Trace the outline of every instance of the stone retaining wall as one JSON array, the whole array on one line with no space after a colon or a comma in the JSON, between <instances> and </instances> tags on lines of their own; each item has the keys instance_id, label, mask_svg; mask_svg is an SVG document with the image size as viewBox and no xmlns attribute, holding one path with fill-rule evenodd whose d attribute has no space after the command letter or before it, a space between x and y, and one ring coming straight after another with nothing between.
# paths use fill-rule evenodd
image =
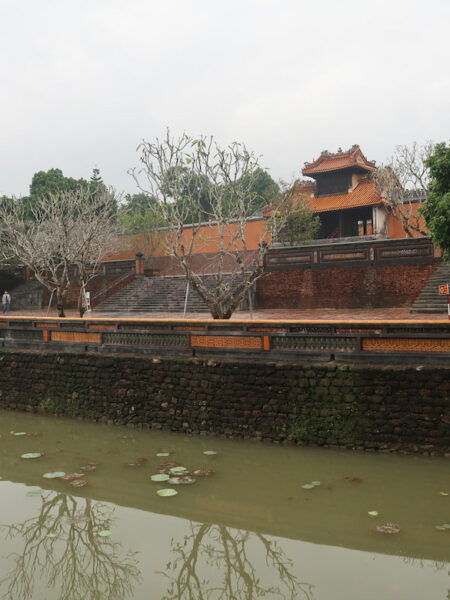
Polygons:
<instances>
[{"instance_id":1,"label":"stone retaining wall","mask_svg":"<svg viewBox=\"0 0 450 600\"><path fill-rule=\"evenodd\" d=\"M443 454L450 451L450 369L443 366L387 367L383 365L345 366L333 364L287 363L221 361L128 355L110 355L5 350L0 351L0 408L63 415L150 429L162 429L207 435L219 434L234 437L306 444L329 445L371 450L400 451Z\"/></svg>"}]
</instances>

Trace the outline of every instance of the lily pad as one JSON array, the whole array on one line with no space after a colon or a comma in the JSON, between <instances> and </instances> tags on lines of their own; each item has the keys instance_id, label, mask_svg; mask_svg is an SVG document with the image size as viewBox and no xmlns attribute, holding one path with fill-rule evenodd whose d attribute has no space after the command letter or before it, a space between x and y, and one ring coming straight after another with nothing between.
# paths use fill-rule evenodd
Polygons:
<instances>
[{"instance_id":1,"label":"lily pad","mask_svg":"<svg viewBox=\"0 0 450 600\"><path fill-rule=\"evenodd\" d=\"M442 496L446 496L450 495L446 492L442 491L438 493Z\"/></svg>"},{"instance_id":2,"label":"lily pad","mask_svg":"<svg viewBox=\"0 0 450 600\"><path fill-rule=\"evenodd\" d=\"M170 484L177 485L188 485L193 484L197 481L194 477L186 476L182 476L178 477L173 477L168 480L169 485Z\"/></svg>"},{"instance_id":3,"label":"lily pad","mask_svg":"<svg viewBox=\"0 0 450 600\"><path fill-rule=\"evenodd\" d=\"M14 432L14 435L17 436L24 436L28 434L25 432Z\"/></svg>"},{"instance_id":4,"label":"lily pad","mask_svg":"<svg viewBox=\"0 0 450 600\"><path fill-rule=\"evenodd\" d=\"M165 489L163 489L157 490L157 494L160 496L164 497L168 497L177 495L178 493L176 490L169 488Z\"/></svg>"},{"instance_id":5,"label":"lily pad","mask_svg":"<svg viewBox=\"0 0 450 600\"><path fill-rule=\"evenodd\" d=\"M43 478L49 479L60 478L64 476L65 476L66 473L64 472L47 472L42 475Z\"/></svg>"},{"instance_id":6,"label":"lily pad","mask_svg":"<svg viewBox=\"0 0 450 600\"><path fill-rule=\"evenodd\" d=\"M80 470L88 472L89 471L93 471L97 469L97 468L96 464L89 464L89 463L85 465L81 467L80 466Z\"/></svg>"},{"instance_id":7,"label":"lily pad","mask_svg":"<svg viewBox=\"0 0 450 600\"><path fill-rule=\"evenodd\" d=\"M79 488L87 486L87 481L83 479L74 479L68 482L71 487L78 488Z\"/></svg>"},{"instance_id":8,"label":"lily pad","mask_svg":"<svg viewBox=\"0 0 450 600\"><path fill-rule=\"evenodd\" d=\"M170 456L170 453L168 452L159 452L155 455L158 457L165 457Z\"/></svg>"},{"instance_id":9,"label":"lily pad","mask_svg":"<svg viewBox=\"0 0 450 600\"><path fill-rule=\"evenodd\" d=\"M210 469L197 469L192 472L192 474L196 477L208 477L214 474L214 470Z\"/></svg>"},{"instance_id":10,"label":"lily pad","mask_svg":"<svg viewBox=\"0 0 450 600\"><path fill-rule=\"evenodd\" d=\"M86 476L85 475L84 473L72 473L68 474L65 474L65 475L60 478L67 481L69 481L79 479L80 479Z\"/></svg>"},{"instance_id":11,"label":"lily pad","mask_svg":"<svg viewBox=\"0 0 450 600\"><path fill-rule=\"evenodd\" d=\"M383 525L378 525L374 528L377 533L381 533L389 535L396 534L400 532L400 526L396 524L392 523L387 523Z\"/></svg>"},{"instance_id":12,"label":"lily pad","mask_svg":"<svg viewBox=\"0 0 450 600\"><path fill-rule=\"evenodd\" d=\"M173 461L166 461L161 463L160 464L160 468L165 469L169 469L171 468L180 466L180 463Z\"/></svg>"},{"instance_id":13,"label":"lily pad","mask_svg":"<svg viewBox=\"0 0 450 600\"><path fill-rule=\"evenodd\" d=\"M375 517L379 515L378 511L374 510L370 511L368 511L368 515L372 517Z\"/></svg>"},{"instance_id":14,"label":"lily pad","mask_svg":"<svg viewBox=\"0 0 450 600\"><path fill-rule=\"evenodd\" d=\"M441 525L438 525L434 528L440 531L445 531L450 530L450 524L446 523L445 523Z\"/></svg>"},{"instance_id":15,"label":"lily pad","mask_svg":"<svg viewBox=\"0 0 450 600\"><path fill-rule=\"evenodd\" d=\"M312 483L308 483L301 486L304 489L313 489L315 487Z\"/></svg>"},{"instance_id":16,"label":"lily pad","mask_svg":"<svg viewBox=\"0 0 450 600\"><path fill-rule=\"evenodd\" d=\"M28 459L34 459L43 456L43 453L35 452L31 452L33 453L25 453L21 455L21 458Z\"/></svg>"},{"instance_id":17,"label":"lily pad","mask_svg":"<svg viewBox=\"0 0 450 600\"><path fill-rule=\"evenodd\" d=\"M112 531L108 530L100 530L97 535L101 537L108 537L112 535Z\"/></svg>"},{"instance_id":18,"label":"lily pad","mask_svg":"<svg viewBox=\"0 0 450 600\"><path fill-rule=\"evenodd\" d=\"M167 474L155 474L150 477L152 481L157 482L161 482L168 481L169 479L169 475Z\"/></svg>"},{"instance_id":19,"label":"lily pad","mask_svg":"<svg viewBox=\"0 0 450 600\"><path fill-rule=\"evenodd\" d=\"M178 466L170 468L170 473L174 475L184 475L189 473L188 469L186 467L182 466Z\"/></svg>"},{"instance_id":20,"label":"lily pad","mask_svg":"<svg viewBox=\"0 0 450 600\"><path fill-rule=\"evenodd\" d=\"M217 453L216 451L212 450L207 450L203 452L204 455L213 456L211 455L216 455Z\"/></svg>"}]
</instances>

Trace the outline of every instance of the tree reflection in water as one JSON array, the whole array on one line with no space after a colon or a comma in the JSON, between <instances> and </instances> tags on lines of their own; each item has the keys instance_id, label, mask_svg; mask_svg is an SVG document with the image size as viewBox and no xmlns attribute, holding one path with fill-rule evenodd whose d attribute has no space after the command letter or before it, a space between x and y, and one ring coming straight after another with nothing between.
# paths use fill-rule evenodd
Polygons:
<instances>
[{"instance_id":1,"label":"tree reflection in water","mask_svg":"<svg viewBox=\"0 0 450 600\"><path fill-rule=\"evenodd\" d=\"M60 600L93 600L97 599L122 600L131 596L134 584L140 580L140 572L136 565L137 561L135 552L121 553L121 544L112 542L111 538L98 537L98 531L109 529L112 519L113 509L101 503L53 492L43 495L39 515L19 524L5 525L0 526L6 533L6 538L12 539L21 536L23 540L23 549L21 553L14 553L6 557L15 560L15 566L0 582L0 589L7 588L2 597L6 600L27 600L33 596L35 580L40 583L46 580L46 587L56 589Z\"/></svg>"},{"instance_id":2,"label":"tree reflection in water","mask_svg":"<svg viewBox=\"0 0 450 600\"><path fill-rule=\"evenodd\" d=\"M175 558L167 564L164 574L170 581L166 594L161 600L255 600L266 597L272 600L290 600L299 599L312 600L312 585L298 580L290 571L293 563L284 554L278 544L261 534L242 530L232 530L224 526L207 524L194 524L190 522L190 531L181 542L172 541L171 545ZM251 555L258 556L261 549L264 554L264 563L258 570L250 559ZM208 568L220 573L211 584L206 573ZM265 584L265 580L277 582Z\"/></svg>"}]
</instances>

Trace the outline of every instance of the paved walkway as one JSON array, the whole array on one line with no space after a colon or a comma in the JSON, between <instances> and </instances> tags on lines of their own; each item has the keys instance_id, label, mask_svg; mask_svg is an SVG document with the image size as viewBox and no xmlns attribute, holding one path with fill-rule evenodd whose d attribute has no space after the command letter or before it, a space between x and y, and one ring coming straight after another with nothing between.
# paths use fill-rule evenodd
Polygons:
<instances>
[{"instance_id":1,"label":"paved walkway","mask_svg":"<svg viewBox=\"0 0 450 600\"><path fill-rule=\"evenodd\" d=\"M259 310L253 311L253 320L293 320L308 321L312 320L327 321L341 321L396 320L419 321L449 321L446 313L420 314L411 314L408 308L388 308L386 309L319 309L297 310L284 309L274 310ZM122 312L108 313L101 313L91 312L90 319L109 318L152 319L183 319L183 314L167 312L138 314ZM31 316L36 317L45 317L47 310L32 310L28 311L11 311L9 317ZM211 319L210 313L186 313L186 319L194 320ZM237 311L232 315L232 320L248 320L252 318L249 311ZM79 317L78 310L66 309L66 317ZM51 310L48 317L57 317L57 311Z\"/></svg>"}]
</instances>

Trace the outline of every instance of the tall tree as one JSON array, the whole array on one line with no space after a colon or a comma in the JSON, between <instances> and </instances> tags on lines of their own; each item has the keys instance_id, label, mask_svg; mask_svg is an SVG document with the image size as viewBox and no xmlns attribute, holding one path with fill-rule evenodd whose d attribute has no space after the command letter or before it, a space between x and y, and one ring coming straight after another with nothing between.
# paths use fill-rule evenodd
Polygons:
<instances>
[{"instance_id":1,"label":"tall tree","mask_svg":"<svg viewBox=\"0 0 450 600\"><path fill-rule=\"evenodd\" d=\"M64 317L64 303L70 284L69 269L76 264L81 293L89 280L97 274L101 258L111 249L117 233L112 205L115 201L113 194L108 192L99 194L93 199L87 187L81 187L71 191L60 191L37 197L32 207L32 214L30 219L23 202L17 201L12 205L0 203L0 218L3 230L3 242L1 253L5 259L14 258L31 269L37 280L51 292L56 294L59 317Z\"/></svg>"},{"instance_id":2,"label":"tall tree","mask_svg":"<svg viewBox=\"0 0 450 600\"><path fill-rule=\"evenodd\" d=\"M250 192L248 200L255 211L261 211L264 207L269 206L276 202L280 194L280 187L273 179L267 171L260 167L257 167L251 176L247 175L244 176L244 180L240 183L245 186L250 183L249 188ZM247 181L250 177L252 181Z\"/></svg>"},{"instance_id":3,"label":"tall tree","mask_svg":"<svg viewBox=\"0 0 450 600\"><path fill-rule=\"evenodd\" d=\"M33 200L49 194L55 194L61 191L74 191L79 187L83 185L87 185L87 181L83 179L78 180L73 178L64 176L62 170L57 168L53 168L46 171L38 171L33 175L30 187L30 196Z\"/></svg>"},{"instance_id":4,"label":"tall tree","mask_svg":"<svg viewBox=\"0 0 450 600\"><path fill-rule=\"evenodd\" d=\"M437 144L433 153L426 161L426 165L429 169L430 177L429 194L423 210L427 226L430 231L433 238L440 246L446 258L450 260L450 144L442 143Z\"/></svg>"},{"instance_id":5,"label":"tall tree","mask_svg":"<svg viewBox=\"0 0 450 600\"><path fill-rule=\"evenodd\" d=\"M420 211L417 209L426 198L428 193L429 175L427 160L434 151L434 145L431 141L422 146L414 142L411 146L403 145L397 146L395 152L386 165L380 165L372 176L387 211L390 215L401 223L407 236L412 238L415 234L427 235L428 233L422 224Z\"/></svg>"},{"instance_id":6,"label":"tall tree","mask_svg":"<svg viewBox=\"0 0 450 600\"><path fill-rule=\"evenodd\" d=\"M168 254L174 258L181 267L187 280L207 305L213 318L228 319L247 295L250 288L262 274L262 260L270 244L270 234L285 221L286 215L280 205L289 203L286 195L281 195L267 219L265 230L261 236L258 252L252 254L248 252L246 230L249 219L255 212L253 185L259 174L257 158L241 143L234 143L224 149L219 147L211 137L193 138L185 134L178 139L173 139L168 131L165 139L142 143L140 147L144 183L136 171L132 171L141 190L157 200L153 210L167 223L166 245ZM208 227L218 246L211 268L214 282L211 286L198 274L193 271L191 260L195 245L205 233ZM192 215L203 215L201 220L192 220Z\"/></svg>"}]
</instances>

